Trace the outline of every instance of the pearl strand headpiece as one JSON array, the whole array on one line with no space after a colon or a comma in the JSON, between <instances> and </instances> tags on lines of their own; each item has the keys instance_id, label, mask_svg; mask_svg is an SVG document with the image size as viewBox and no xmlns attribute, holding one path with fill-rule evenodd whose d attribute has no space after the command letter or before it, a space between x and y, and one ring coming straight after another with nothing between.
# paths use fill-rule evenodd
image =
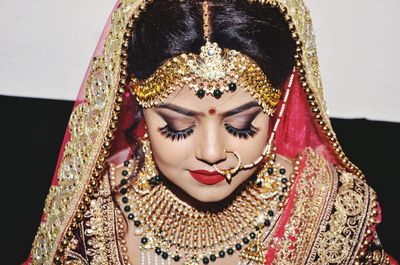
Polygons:
<instances>
[{"instance_id":1,"label":"pearl strand headpiece","mask_svg":"<svg viewBox=\"0 0 400 265\"><path fill-rule=\"evenodd\" d=\"M242 88L253 96L263 108L265 112L271 115L275 110L281 96L281 90L273 88L267 77L260 67L251 59L247 56L237 51L226 48L222 50L217 43L211 43L209 40L209 24L208 1L203 1L204 36L206 43L201 48L200 54L186 53L179 55L168 60L148 78L144 80L139 80L132 75L131 82L132 92L136 97L140 105L147 109L160 104L173 92L178 88L183 88L187 86L194 91L199 98L209 95L219 99L224 92L235 92L238 83Z\"/></svg>"}]
</instances>

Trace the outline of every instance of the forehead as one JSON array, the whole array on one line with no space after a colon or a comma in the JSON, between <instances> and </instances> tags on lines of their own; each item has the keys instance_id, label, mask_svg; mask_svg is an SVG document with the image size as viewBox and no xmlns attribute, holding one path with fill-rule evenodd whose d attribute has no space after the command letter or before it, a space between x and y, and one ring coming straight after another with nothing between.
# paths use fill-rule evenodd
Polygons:
<instances>
[{"instance_id":1,"label":"forehead","mask_svg":"<svg viewBox=\"0 0 400 265\"><path fill-rule=\"evenodd\" d=\"M196 94L195 90L190 88L186 86L182 88L178 88L165 99L163 103L168 103L172 104L192 110L200 112L204 112L212 108L216 107L220 111L230 110L236 107L240 106L244 104L252 101L256 101L249 92L245 91L241 82L237 82L237 89L233 92L228 91L223 93L219 99L207 94L203 98L199 98Z\"/></svg>"}]
</instances>

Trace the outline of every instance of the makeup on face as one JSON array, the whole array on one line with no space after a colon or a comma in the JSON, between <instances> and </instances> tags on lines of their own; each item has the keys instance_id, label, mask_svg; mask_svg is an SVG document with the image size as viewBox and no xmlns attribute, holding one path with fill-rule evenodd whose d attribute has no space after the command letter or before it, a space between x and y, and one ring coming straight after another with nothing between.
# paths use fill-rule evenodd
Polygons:
<instances>
[{"instance_id":1,"label":"makeup on face","mask_svg":"<svg viewBox=\"0 0 400 265\"><path fill-rule=\"evenodd\" d=\"M149 109L145 109L144 114L150 140L153 147L153 155L159 171L168 181L194 199L203 202L216 202L222 200L231 194L240 184L244 182L253 174L255 170L243 170L236 175L231 184L228 184L222 174L219 174L213 166L215 164L221 169L228 169L236 165L238 160L234 155L225 153L224 149L239 153L244 163L253 161L261 154L268 138L269 117L255 99L248 93L241 89L237 89L235 93L223 95L219 100L208 96L202 99L196 98L190 89L184 89L173 94L161 104Z\"/></svg>"},{"instance_id":2,"label":"makeup on face","mask_svg":"<svg viewBox=\"0 0 400 265\"><path fill-rule=\"evenodd\" d=\"M204 113L188 109L172 104L162 104L157 109L157 114L163 118L166 123L164 127L159 128L159 131L163 136L172 140L182 140L187 138L193 133L196 126L196 119L200 117L206 117ZM254 101L252 101L230 110L217 115L223 120L223 125L228 133L236 137L246 139L253 136L257 133L258 129L251 124L254 119L263 109ZM216 108L210 108L207 113L212 116L216 116Z\"/></svg>"},{"instance_id":3,"label":"makeup on face","mask_svg":"<svg viewBox=\"0 0 400 265\"><path fill-rule=\"evenodd\" d=\"M217 172L215 171L202 170L200 169L198 170L191 170L189 171L192 177L197 181L202 184L209 185L214 185L219 183L225 180L225 178Z\"/></svg>"}]
</instances>

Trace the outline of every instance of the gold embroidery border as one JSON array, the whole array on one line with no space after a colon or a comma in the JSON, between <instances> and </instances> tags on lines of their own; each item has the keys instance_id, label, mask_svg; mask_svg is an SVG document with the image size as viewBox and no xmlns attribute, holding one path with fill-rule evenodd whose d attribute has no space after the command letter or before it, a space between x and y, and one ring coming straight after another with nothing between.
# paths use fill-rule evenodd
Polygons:
<instances>
[{"instance_id":1,"label":"gold embroidery border","mask_svg":"<svg viewBox=\"0 0 400 265\"><path fill-rule=\"evenodd\" d=\"M275 245L279 248L272 263L277 265L284 264L304 264L304 260L307 256L308 251L320 223L322 214L332 191L332 183L334 176L334 171L332 171L327 161L317 154L309 147L303 152L302 156L306 158L303 171L297 183L294 205L288 222L285 226L285 231L283 236L280 240L276 238ZM297 239L293 243L293 238Z\"/></svg>"},{"instance_id":2,"label":"gold embroidery border","mask_svg":"<svg viewBox=\"0 0 400 265\"><path fill-rule=\"evenodd\" d=\"M371 202L370 189L366 183L360 180L352 174L341 170L339 178L339 184L336 196L332 196L332 207L328 207L324 215L324 220L319 227L318 236L313 242L312 248L306 264L353 264L357 256L358 251L362 242L362 237L366 230L371 209ZM330 252L323 246L323 242L329 241L330 238L335 238L337 242L330 242L330 247L336 248ZM353 213L349 210L344 209L347 207L351 208L357 205L357 209L352 209ZM346 199L347 205L343 205L342 199ZM334 254L338 254L338 249L342 250L339 257ZM341 223L336 216L340 216ZM349 198L349 192L353 197ZM327 258L330 254L331 259Z\"/></svg>"},{"instance_id":3,"label":"gold embroidery border","mask_svg":"<svg viewBox=\"0 0 400 265\"><path fill-rule=\"evenodd\" d=\"M127 80L127 47L135 21L146 8L151 1L139 0L121 0L118 5L112 13L111 24L104 43L104 49L93 61L85 88L86 102L79 105L74 110L69 123L71 138L65 147L61 165L57 173L59 185L51 187L46 201L44 210L46 217L39 227L32 249L32 264L61 264L69 241L73 235L72 230L76 228L88 206L90 199L100 183L100 179L116 127ZM347 158L341 148L331 127L324 102L314 35L310 15L302 0L281 0L277 1L263 0L251 1L260 4L266 4L279 9L287 21L293 37L297 44L296 65L301 83L306 95L316 123L325 135L333 150L344 166L357 175L363 177L362 173Z\"/></svg>"}]
</instances>

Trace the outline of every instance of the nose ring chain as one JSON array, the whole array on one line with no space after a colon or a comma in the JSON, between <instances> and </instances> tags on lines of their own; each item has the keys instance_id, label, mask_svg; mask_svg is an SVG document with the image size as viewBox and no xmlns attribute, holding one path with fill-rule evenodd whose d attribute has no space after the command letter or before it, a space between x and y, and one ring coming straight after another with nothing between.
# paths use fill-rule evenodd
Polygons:
<instances>
[{"instance_id":1,"label":"nose ring chain","mask_svg":"<svg viewBox=\"0 0 400 265\"><path fill-rule=\"evenodd\" d=\"M286 92L284 96L282 106L278 114L278 118L274 125L272 132L267 144L264 149L261 155L254 161L252 163L243 165L239 154L235 151L230 151L224 150L225 153L230 153L234 154L238 161L238 163L235 167L230 169L224 170L219 169L216 164L213 165L214 169L225 178L229 185L230 184L234 175L240 170L245 169L250 169L256 166L267 157L270 155L273 148L273 141L275 137L276 132L279 125L284 112L289 95L293 84L295 72L296 68L294 67L292 72Z\"/></svg>"},{"instance_id":2,"label":"nose ring chain","mask_svg":"<svg viewBox=\"0 0 400 265\"><path fill-rule=\"evenodd\" d=\"M238 162L236 166L232 168L226 170L222 170L218 168L216 164L213 165L214 169L225 178L228 184L230 184L232 180L232 177L241 169L242 165L241 157L240 156L238 152L234 151L229 151L225 149L224 152L227 153L231 153L237 158Z\"/></svg>"}]
</instances>

